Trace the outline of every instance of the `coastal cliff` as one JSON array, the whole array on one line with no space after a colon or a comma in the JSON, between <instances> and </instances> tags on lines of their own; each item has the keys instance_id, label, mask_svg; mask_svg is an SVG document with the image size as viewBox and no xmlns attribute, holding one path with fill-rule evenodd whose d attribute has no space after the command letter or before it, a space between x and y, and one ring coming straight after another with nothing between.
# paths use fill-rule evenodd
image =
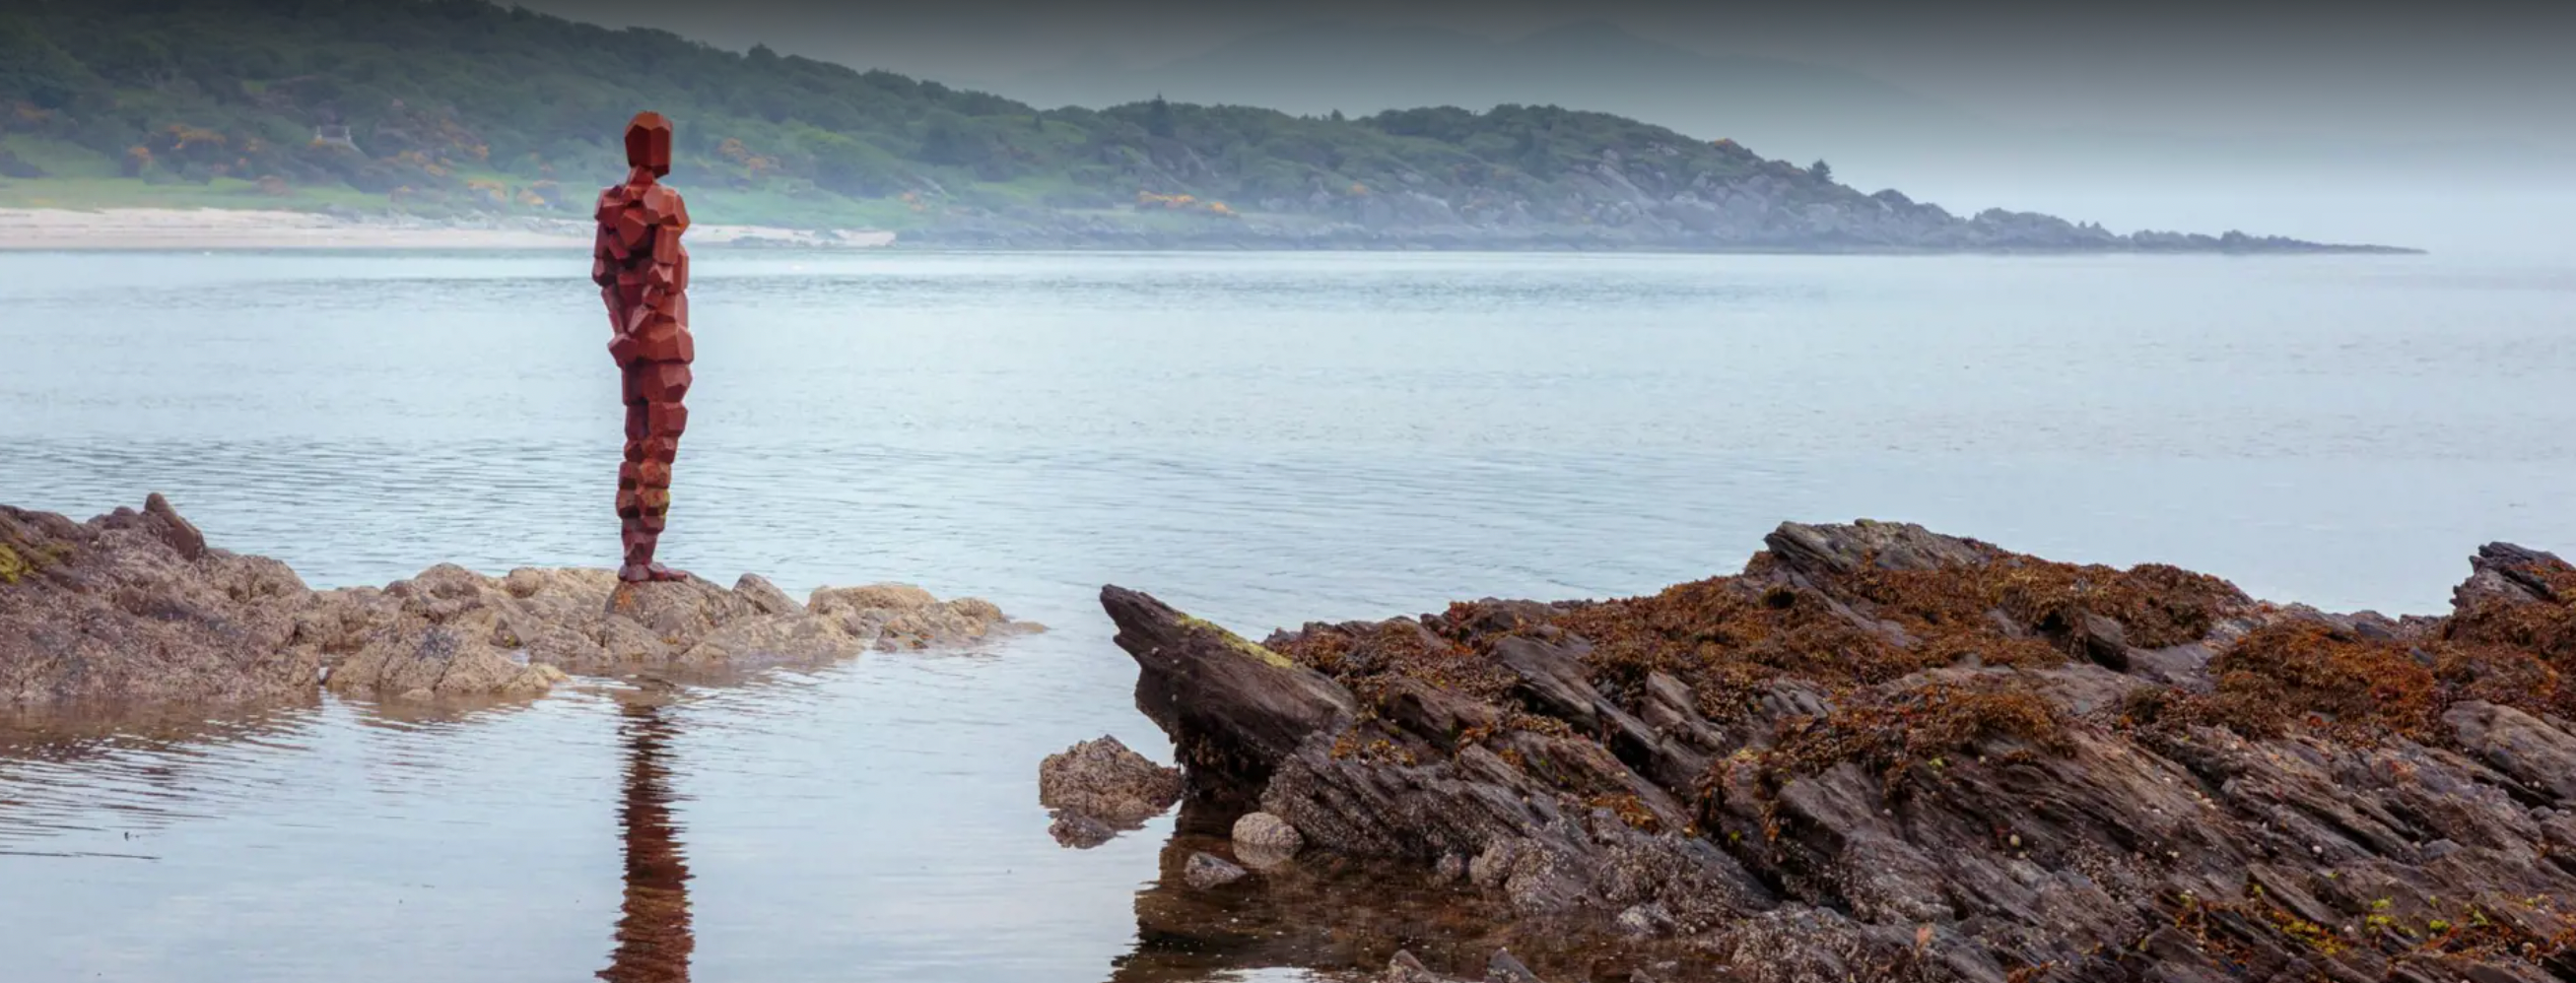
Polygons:
<instances>
[{"instance_id":1,"label":"coastal cliff","mask_svg":"<svg viewBox=\"0 0 2576 983\"><path fill-rule=\"evenodd\" d=\"M1741 574L1678 585L1652 596L1600 602L1467 601L1419 618L1309 625L1256 643L1119 586L1100 597L1140 671L1137 705L1171 737L1185 777L1184 827L1214 830L1253 810L1291 826L1309 858L1360 858L1482 900L1484 943L1452 964L1512 942L1549 978L1981 981L2545 981L2576 971L2576 598L2576 570L2554 556L2500 543L2480 548L2447 616L2391 618L2261 602L2214 577L2151 564L2126 570L2055 563L1904 524L1782 525ZM1304 892L1307 876L1281 873L1226 890ZM1345 932L1324 922L1265 944ZM1392 938L1359 959L1385 965ZM1387 978L1415 979L1404 956Z\"/></svg>"}]
</instances>

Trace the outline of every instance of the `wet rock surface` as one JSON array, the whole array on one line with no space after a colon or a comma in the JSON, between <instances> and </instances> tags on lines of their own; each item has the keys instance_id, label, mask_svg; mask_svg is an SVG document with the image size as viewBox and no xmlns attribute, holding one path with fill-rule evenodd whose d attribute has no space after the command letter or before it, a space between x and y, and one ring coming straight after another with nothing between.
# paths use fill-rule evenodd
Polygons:
<instances>
[{"instance_id":1,"label":"wet rock surface","mask_svg":"<svg viewBox=\"0 0 2576 983\"><path fill-rule=\"evenodd\" d=\"M1190 886L1201 889L1208 889L1235 882L1247 876L1247 872L1240 866L1207 853L1193 853L1185 863L1183 878Z\"/></svg>"},{"instance_id":2,"label":"wet rock surface","mask_svg":"<svg viewBox=\"0 0 2576 983\"><path fill-rule=\"evenodd\" d=\"M2153 564L2122 570L2050 562L1903 524L1783 525L1740 574L1605 602L1469 601L1423 617L1307 626L1254 643L1132 591L1107 587L1101 598L1140 669L1138 706L1171 736L1194 811L1216 839L1255 811L1294 829L1305 852L1248 875L1255 896L1289 898L1333 862L1376 864L1381 881L1455 893L1442 937L1530 955L1542 978L1677 978L1751 980L2576 980L2576 681L2576 569L2548 554L2500 544L2480 549L2448 615L2395 619L2260 602L2215 578ZM1398 945L1346 952L1344 966L1386 966ZM1453 951L1431 969L1468 979L1472 953ZM1157 921L1140 896L1140 930Z\"/></svg>"},{"instance_id":3,"label":"wet rock surface","mask_svg":"<svg viewBox=\"0 0 2576 983\"><path fill-rule=\"evenodd\" d=\"M1400 951L1391 959L1383 976L1376 978L1384 983L1542 983L1540 977L1505 950L1497 950L1481 976L1472 978L1446 976L1431 970L1409 951Z\"/></svg>"},{"instance_id":4,"label":"wet rock surface","mask_svg":"<svg viewBox=\"0 0 2576 983\"><path fill-rule=\"evenodd\" d=\"M1206 799L1184 801L1174 822L1175 834L1162 848L1157 876L1136 898L1137 942L1134 951L1118 961L1111 981L1203 981L1264 968L1301 967L1320 972L1319 979L1378 980L1398 956L1409 956L1427 980L1483 980L1496 952L1505 951L1546 981L1630 980L1637 971L1663 981L1707 979L1711 961L1670 939L1645 939L1609 947L1549 921L1517 918L1504 899L1463 883L1434 884L1406 860L1309 850L1275 866L1255 867L1230 837L1231 815ZM1193 856L1203 854L1247 869L1239 881L1213 888L1195 887L1187 878Z\"/></svg>"},{"instance_id":5,"label":"wet rock surface","mask_svg":"<svg viewBox=\"0 0 2576 983\"><path fill-rule=\"evenodd\" d=\"M1105 842L1117 834L1141 827L1145 821L1168 810L1182 797L1182 781L1179 769L1161 765L1132 750L1112 736L1081 742L1042 761L1039 768L1039 798L1054 818L1050 833L1065 846L1088 848Z\"/></svg>"},{"instance_id":6,"label":"wet rock surface","mask_svg":"<svg viewBox=\"0 0 2576 983\"><path fill-rule=\"evenodd\" d=\"M0 708L31 709L94 703L231 703L309 695L317 689L400 698L535 695L570 675L715 675L783 663L815 663L867 651L966 645L1035 629L979 599L938 600L919 588L894 585L819 590L803 605L758 576L746 575L732 590L701 580L621 585L609 569L520 569L496 578L444 564L386 586L313 591L281 562L217 549L159 495L141 510L123 509L88 521L0 506Z\"/></svg>"},{"instance_id":7,"label":"wet rock surface","mask_svg":"<svg viewBox=\"0 0 2576 983\"><path fill-rule=\"evenodd\" d=\"M1238 855L1261 858L1247 861L1257 866L1266 866L1289 859L1302 848L1303 839L1296 829L1277 817L1264 812L1253 812L1241 816L1232 827L1231 834Z\"/></svg>"}]
</instances>

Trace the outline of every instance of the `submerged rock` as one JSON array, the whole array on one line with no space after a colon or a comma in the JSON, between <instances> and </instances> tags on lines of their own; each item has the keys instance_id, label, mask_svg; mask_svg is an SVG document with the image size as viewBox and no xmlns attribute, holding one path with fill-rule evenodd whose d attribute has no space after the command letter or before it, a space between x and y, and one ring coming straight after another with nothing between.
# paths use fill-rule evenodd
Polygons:
<instances>
[{"instance_id":1,"label":"submerged rock","mask_svg":"<svg viewBox=\"0 0 2576 983\"><path fill-rule=\"evenodd\" d=\"M1522 923L1598 933L1608 946L1680 945L1736 980L2548 979L2576 975L2576 736L2576 570L2552 555L2498 544L2481 550L2449 616L2394 620L2258 602L2220 579L2153 564L2124 570L2050 562L1904 524L1783 525L1741 575L1679 585L1649 597L1599 602L1473 601L1418 618L1306 626L1256 644L1132 591L1110 586L1101 597L1140 673L1138 706L1171 736L1195 807L1274 816L1315 851L1412 866L1417 884L1464 881Z\"/></svg>"},{"instance_id":2,"label":"submerged rock","mask_svg":"<svg viewBox=\"0 0 2576 983\"><path fill-rule=\"evenodd\" d=\"M1229 835L1234 815L1203 799L1185 800L1172 820L1173 834L1161 847L1152 881L1134 895L1135 944L1107 976L1112 983L1222 979L1237 974L1272 975L1286 966L1316 970L1318 979L1354 979L1353 970L1383 968L1399 950L1408 950L1439 979L1481 980L1494 952L1505 948L1545 980L1624 980L1630 970L1654 968L1669 980L1706 980L1707 959L1657 940L1612 950L1548 920L1515 918L1507 905L1483 892L1428 885L1401 860L1307 850L1295 863L1262 869L1231 886L1210 890L1191 885L1186 876L1191 856L1204 853L1251 867Z\"/></svg>"},{"instance_id":3,"label":"submerged rock","mask_svg":"<svg viewBox=\"0 0 2576 983\"><path fill-rule=\"evenodd\" d=\"M622 585L608 569L521 569L493 578L444 563L389 586L312 591L281 562L219 550L156 494L140 512L124 508L87 522L0 506L0 709L98 702L239 702L308 694L319 688L400 698L538 695L571 673L606 675L736 670L772 664L819 662L868 650L956 645L1033 629L978 598L940 602L919 589L892 585L816 591L816 604L799 605L764 579L747 575L731 590L700 580Z\"/></svg>"},{"instance_id":4,"label":"submerged rock","mask_svg":"<svg viewBox=\"0 0 2576 983\"><path fill-rule=\"evenodd\" d=\"M1399 950L1391 960L1382 979L1383 983L1453 983L1451 978L1441 976L1430 971L1409 951Z\"/></svg>"},{"instance_id":5,"label":"submerged rock","mask_svg":"<svg viewBox=\"0 0 2576 983\"><path fill-rule=\"evenodd\" d=\"M1486 976L1488 983L1541 983L1536 974L1505 950L1497 950L1489 961Z\"/></svg>"},{"instance_id":6,"label":"submerged rock","mask_svg":"<svg viewBox=\"0 0 2576 983\"><path fill-rule=\"evenodd\" d=\"M1258 869L1268 869L1291 860L1303 845L1302 835L1284 821L1267 813L1253 812L1239 817L1230 831L1237 861Z\"/></svg>"},{"instance_id":7,"label":"submerged rock","mask_svg":"<svg viewBox=\"0 0 2576 983\"><path fill-rule=\"evenodd\" d=\"M1184 877L1190 886L1201 889L1207 889L1231 883L1248 875L1242 867L1207 853L1193 853L1188 859L1184 871Z\"/></svg>"},{"instance_id":8,"label":"submerged rock","mask_svg":"<svg viewBox=\"0 0 2576 983\"><path fill-rule=\"evenodd\" d=\"M1540 977L1506 950L1496 950L1488 961L1484 975L1476 981L1439 974L1429 969L1408 950L1399 950L1391 960L1384 974L1378 979L1384 983L1544 983Z\"/></svg>"}]
</instances>

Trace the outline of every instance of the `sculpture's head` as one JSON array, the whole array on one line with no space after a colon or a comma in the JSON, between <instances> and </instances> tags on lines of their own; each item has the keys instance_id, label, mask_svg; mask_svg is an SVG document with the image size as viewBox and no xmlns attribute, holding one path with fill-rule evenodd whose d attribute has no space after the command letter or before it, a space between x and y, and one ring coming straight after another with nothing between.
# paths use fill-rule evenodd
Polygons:
<instances>
[{"instance_id":1,"label":"sculpture's head","mask_svg":"<svg viewBox=\"0 0 2576 983\"><path fill-rule=\"evenodd\" d=\"M672 126L666 118L655 112L643 112L634 117L624 134L626 153L630 167L643 168L656 177L668 176L671 160Z\"/></svg>"}]
</instances>

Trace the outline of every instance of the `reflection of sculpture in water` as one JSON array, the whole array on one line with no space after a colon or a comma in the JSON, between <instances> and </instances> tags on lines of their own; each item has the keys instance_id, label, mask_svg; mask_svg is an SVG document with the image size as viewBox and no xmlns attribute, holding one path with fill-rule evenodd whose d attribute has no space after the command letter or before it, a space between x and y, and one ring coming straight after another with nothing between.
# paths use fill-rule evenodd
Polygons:
<instances>
[{"instance_id":1,"label":"reflection of sculpture in water","mask_svg":"<svg viewBox=\"0 0 2576 983\"><path fill-rule=\"evenodd\" d=\"M621 820L625 854L625 888L610 966L595 975L612 983L687 983L694 944L686 890L689 875L669 806L673 800L667 758L672 728L660 705L638 701L624 704L622 736L628 755Z\"/></svg>"},{"instance_id":2,"label":"reflection of sculpture in water","mask_svg":"<svg viewBox=\"0 0 2576 983\"><path fill-rule=\"evenodd\" d=\"M686 426L687 413L682 401L692 381L693 341L688 329L689 256L679 240L690 224L681 195L657 182L670 171L672 134L669 120L650 112L637 115L624 134L630 173L624 183L603 189L598 201L593 275L609 311L613 334L608 350L623 372L622 399L626 407L624 461L620 468L616 510L621 520L623 557L618 576L625 581L684 579L685 575L656 564L653 557L664 526L677 443Z\"/></svg>"}]
</instances>

